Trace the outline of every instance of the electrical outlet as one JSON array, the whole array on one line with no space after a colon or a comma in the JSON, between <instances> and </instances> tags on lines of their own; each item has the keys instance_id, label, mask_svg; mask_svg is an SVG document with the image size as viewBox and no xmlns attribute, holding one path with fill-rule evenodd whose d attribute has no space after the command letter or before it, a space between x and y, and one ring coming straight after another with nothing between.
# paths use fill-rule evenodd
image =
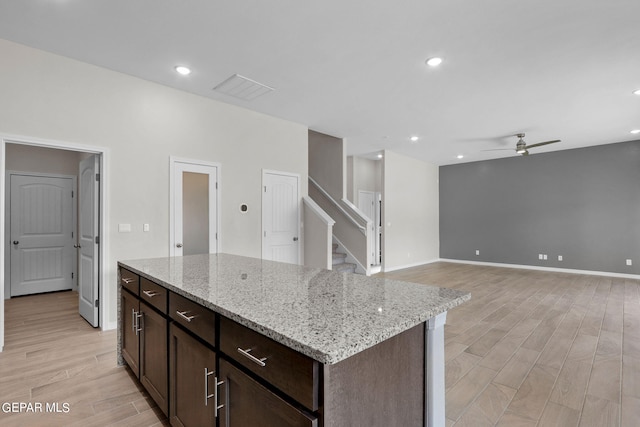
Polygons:
<instances>
[{"instance_id":1,"label":"electrical outlet","mask_svg":"<svg viewBox=\"0 0 640 427\"><path fill-rule=\"evenodd\" d=\"M628 266L632 266L632 261L631 259L627 259L626 261L626 265Z\"/></svg>"},{"instance_id":2,"label":"electrical outlet","mask_svg":"<svg viewBox=\"0 0 640 427\"><path fill-rule=\"evenodd\" d=\"M131 232L131 224L118 224L118 231L122 233L123 232Z\"/></svg>"},{"instance_id":3,"label":"electrical outlet","mask_svg":"<svg viewBox=\"0 0 640 427\"><path fill-rule=\"evenodd\" d=\"M150 225L148 223L144 223L146 224L143 224L143 232L149 232L150 230Z\"/></svg>"},{"instance_id":4,"label":"electrical outlet","mask_svg":"<svg viewBox=\"0 0 640 427\"><path fill-rule=\"evenodd\" d=\"M562 255L558 255L558 261L563 261L563 256Z\"/></svg>"},{"instance_id":5,"label":"electrical outlet","mask_svg":"<svg viewBox=\"0 0 640 427\"><path fill-rule=\"evenodd\" d=\"M476 249L475 252L475 253L477 257L480 253L480 251Z\"/></svg>"}]
</instances>

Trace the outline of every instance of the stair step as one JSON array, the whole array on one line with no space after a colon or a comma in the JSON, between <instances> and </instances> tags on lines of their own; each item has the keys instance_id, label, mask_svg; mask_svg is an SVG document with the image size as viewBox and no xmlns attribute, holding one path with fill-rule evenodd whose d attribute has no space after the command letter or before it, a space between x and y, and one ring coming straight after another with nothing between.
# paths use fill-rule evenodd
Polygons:
<instances>
[{"instance_id":1,"label":"stair step","mask_svg":"<svg viewBox=\"0 0 640 427\"><path fill-rule=\"evenodd\" d=\"M338 245L337 243L332 243L332 251L335 252L337 251Z\"/></svg>"},{"instance_id":2,"label":"stair step","mask_svg":"<svg viewBox=\"0 0 640 427\"><path fill-rule=\"evenodd\" d=\"M333 265L333 271L355 273L356 267L356 265L351 263L339 263L341 264L337 264Z\"/></svg>"},{"instance_id":3,"label":"stair step","mask_svg":"<svg viewBox=\"0 0 640 427\"><path fill-rule=\"evenodd\" d=\"M344 262L346 258L346 254L342 253L338 253L334 252L332 255L332 263L333 265L342 263Z\"/></svg>"}]
</instances>

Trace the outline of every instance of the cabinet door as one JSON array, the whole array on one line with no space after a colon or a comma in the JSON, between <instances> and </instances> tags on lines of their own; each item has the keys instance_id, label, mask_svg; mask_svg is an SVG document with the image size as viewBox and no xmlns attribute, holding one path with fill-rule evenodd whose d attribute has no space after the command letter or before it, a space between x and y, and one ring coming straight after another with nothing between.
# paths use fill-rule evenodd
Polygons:
<instances>
[{"instance_id":1,"label":"cabinet door","mask_svg":"<svg viewBox=\"0 0 640 427\"><path fill-rule=\"evenodd\" d=\"M219 364L220 378L223 384L219 386L220 395L219 404L225 404L219 411L219 422L221 427L316 427L318 423L317 418L292 406L220 357Z\"/></svg>"},{"instance_id":2,"label":"cabinet door","mask_svg":"<svg viewBox=\"0 0 640 427\"><path fill-rule=\"evenodd\" d=\"M168 413L168 335L168 320L145 303L140 304L142 332L140 343L140 381L166 416Z\"/></svg>"},{"instance_id":3,"label":"cabinet door","mask_svg":"<svg viewBox=\"0 0 640 427\"><path fill-rule=\"evenodd\" d=\"M172 322L170 326L170 382L171 386L170 395L170 422L172 426L196 427L205 426L215 426L215 398L216 388L215 365L215 352L203 344Z\"/></svg>"},{"instance_id":4,"label":"cabinet door","mask_svg":"<svg viewBox=\"0 0 640 427\"><path fill-rule=\"evenodd\" d=\"M121 289L121 313L122 335L122 356L138 379L140 377L139 364L139 332L137 326L139 323L139 312L140 306L139 299L123 289Z\"/></svg>"}]
</instances>

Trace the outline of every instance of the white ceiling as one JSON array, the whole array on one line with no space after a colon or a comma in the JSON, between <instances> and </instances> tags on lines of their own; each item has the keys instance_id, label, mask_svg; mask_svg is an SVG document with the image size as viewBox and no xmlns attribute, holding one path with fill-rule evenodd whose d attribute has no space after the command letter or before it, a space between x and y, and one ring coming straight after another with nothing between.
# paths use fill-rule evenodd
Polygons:
<instances>
[{"instance_id":1,"label":"white ceiling","mask_svg":"<svg viewBox=\"0 0 640 427\"><path fill-rule=\"evenodd\" d=\"M639 139L628 132L640 128L640 97L632 94L640 85L640 0L377 0L269 0L1 0L0 5L0 38L6 39L303 124L312 129L347 139L349 154L369 154L385 148L440 165L517 155L511 151L481 151L488 149L515 147L516 132L526 132L528 144L559 138L563 142L535 149L535 153ZM213 87L236 73L277 89L250 102L211 91ZM187 65L194 71L187 78L175 74L174 65ZM439 55L445 60L439 68L426 67L425 59ZM421 138L416 144L408 140L413 134Z\"/></svg>"}]
</instances>

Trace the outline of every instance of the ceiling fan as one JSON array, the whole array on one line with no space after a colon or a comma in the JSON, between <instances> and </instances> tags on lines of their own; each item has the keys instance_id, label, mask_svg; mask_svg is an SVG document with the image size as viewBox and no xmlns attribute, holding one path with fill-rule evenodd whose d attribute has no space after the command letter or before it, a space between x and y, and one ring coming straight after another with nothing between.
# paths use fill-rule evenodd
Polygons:
<instances>
[{"instance_id":1,"label":"ceiling fan","mask_svg":"<svg viewBox=\"0 0 640 427\"><path fill-rule=\"evenodd\" d=\"M524 133L519 133L515 135L518 139L515 150L517 154L520 154L524 156L529 155L528 149L542 146L554 143L560 142L560 140L553 140L527 145L523 139L525 135Z\"/></svg>"},{"instance_id":2,"label":"ceiling fan","mask_svg":"<svg viewBox=\"0 0 640 427\"><path fill-rule=\"evenodd\" d=\"M515 151L518 154L525 156L529 155L529 149L546 145L559 142L562 140L552 140L528 145L523 139L526 135L523 133L519 133L515 135L518 139L516 144ZM512 149L491 149L482 151L493 151L508 150Z\"/></svg>"}]
</instances>

